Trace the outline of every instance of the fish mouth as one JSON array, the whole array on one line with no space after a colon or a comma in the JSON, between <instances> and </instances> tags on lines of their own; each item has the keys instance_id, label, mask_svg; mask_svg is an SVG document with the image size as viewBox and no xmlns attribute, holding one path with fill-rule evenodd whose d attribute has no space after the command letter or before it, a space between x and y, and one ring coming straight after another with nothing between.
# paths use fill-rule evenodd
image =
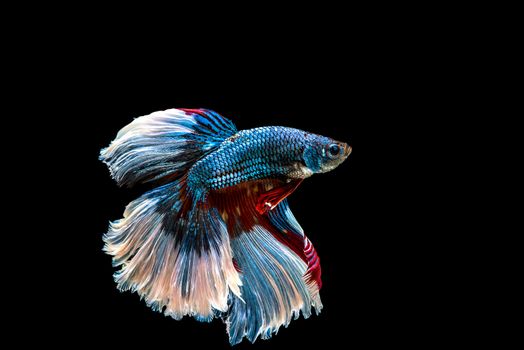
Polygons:
<instances>
[{"instance_id":1,"label":"fish mouth","mask_svg":"<svg viewBox=\"0 0 524 350\"><path fill-rule=\"evenodd\" d=\"M341 143L340 145L344 151L344 155L343 153L344 158L346 158L350 155L352 151L352 147L349 145L345 143Z\"/></svg>"}]
</instances>

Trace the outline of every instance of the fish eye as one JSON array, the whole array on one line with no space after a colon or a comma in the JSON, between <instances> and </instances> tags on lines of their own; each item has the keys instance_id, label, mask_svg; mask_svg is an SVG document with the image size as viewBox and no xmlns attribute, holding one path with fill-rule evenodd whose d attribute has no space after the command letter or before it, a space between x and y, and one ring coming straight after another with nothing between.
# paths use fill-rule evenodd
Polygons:
<instances>
[{"instance_id":1,"label":"fish eye","mask_svg":"<svg viewBox=\"0 0 524 350\"><path fill-rule=\"evenodd\" d=\"M328 151L330 156L334 157L338 156L341 150L341 147L336 144L331 144L329 147Z\"/></svg>"}]
</instances>

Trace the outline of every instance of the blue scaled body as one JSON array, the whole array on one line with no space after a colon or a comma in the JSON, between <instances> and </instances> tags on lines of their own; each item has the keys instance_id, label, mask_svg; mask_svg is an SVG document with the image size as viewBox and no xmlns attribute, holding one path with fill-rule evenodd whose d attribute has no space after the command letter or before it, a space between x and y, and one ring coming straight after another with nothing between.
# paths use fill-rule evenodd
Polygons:
<instances>
[{"instance_id":1,"label":"blue scaled body","mask_svg":"<svg viewBox=\"0 0 524 350\"><path fill-rule=\"evenodd\" d=\"M278 126L276 127L262 127L249 130L241 131L226 139L217 150L197 162L188 173L188 184L196 190L205 190L220 189L236 185L247 181L271 178L281 178L296 173L305 146L306 134L300 130Z\"/></svg>"},{"instance_id":2,"label":"blue scaled body","mask_svg":"<svg viewBox=\"0 0 524 350\"><path fill-rule=\"evenodd\" d=\"M113 265L120 269L114 275L119 290L137 292L152 309L177 319L188 315L202 321L209 321L216 317L224 319L231 344L240 343L244 337L253 342L258 338L267 339L300 315L310 317L312 308L318 313L322 308L319 292L321 285L320 261L315 249L292 214L286 199L305 178L334 169L348 157L352 147L330 138L283 126L266 126L238 132L231 121L210 110L196 109L169 109L138 118L121 130L114 141L101 152L100 159L108 165L111 175L119 185L131 187L139 183L152 183L155 187L128 205L122 219L112 222L104 238L104 250L113 257Z\"/></svg>"}]
</instances>

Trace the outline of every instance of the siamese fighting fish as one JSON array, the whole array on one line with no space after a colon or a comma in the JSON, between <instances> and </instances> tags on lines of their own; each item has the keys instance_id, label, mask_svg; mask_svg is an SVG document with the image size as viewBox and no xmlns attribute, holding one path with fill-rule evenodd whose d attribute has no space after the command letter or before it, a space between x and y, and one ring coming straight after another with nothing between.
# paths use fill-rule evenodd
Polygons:
<instances>
[{"instance_id":1,"label":"siamese fighting fish","mask_svg":"<svg viewBox=\"0 0 524 350\"><path fill-rule=\"evenodd\" d=\"M318 314L322 308L319 292L321 285L321 266L315 248L292 214L286 198L309 176L334 170L352 153L350 145L329 138L289 127L267 126L238 131L232 122L213 111L204 109L168 109L137 118L120 130L109 146L101 151L100 158L109 168L112 177L118 185L130 187L147 182L150 190L126 206L122 219L112 222L104 238L104 251L112 257L114 266L120 269L113 275L119 290L136 292L154 310L178 320L186 315L208 322L217 317L226 323L230 344L237 344L245 337L253 343L258 337L266 340L301 314L307 319L313 310Z\"/></svg>"}]
</instances>

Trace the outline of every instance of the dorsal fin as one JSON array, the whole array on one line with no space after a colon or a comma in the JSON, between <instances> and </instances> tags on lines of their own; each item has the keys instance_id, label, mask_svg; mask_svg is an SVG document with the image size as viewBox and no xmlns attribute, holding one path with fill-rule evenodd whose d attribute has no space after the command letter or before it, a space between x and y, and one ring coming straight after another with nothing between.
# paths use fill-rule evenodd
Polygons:
<instances>
[{"instance_id":1,"label":"dorsal fin","mask_svg":"<svg viewBox=\"0 0 524 350\"><path fill-rule=\"evenodd\" d=\"M137 118L127 126L121 129L112 143L100 152L100 159L108 165L112 176L120 186L126 185L130 187L138 183L157 181L161 184L178 179L197 161L220 146L223 141L237 132L235 125L229 120L212 111L204 109L168 109Z\"/></svg>"}]
</instances>

